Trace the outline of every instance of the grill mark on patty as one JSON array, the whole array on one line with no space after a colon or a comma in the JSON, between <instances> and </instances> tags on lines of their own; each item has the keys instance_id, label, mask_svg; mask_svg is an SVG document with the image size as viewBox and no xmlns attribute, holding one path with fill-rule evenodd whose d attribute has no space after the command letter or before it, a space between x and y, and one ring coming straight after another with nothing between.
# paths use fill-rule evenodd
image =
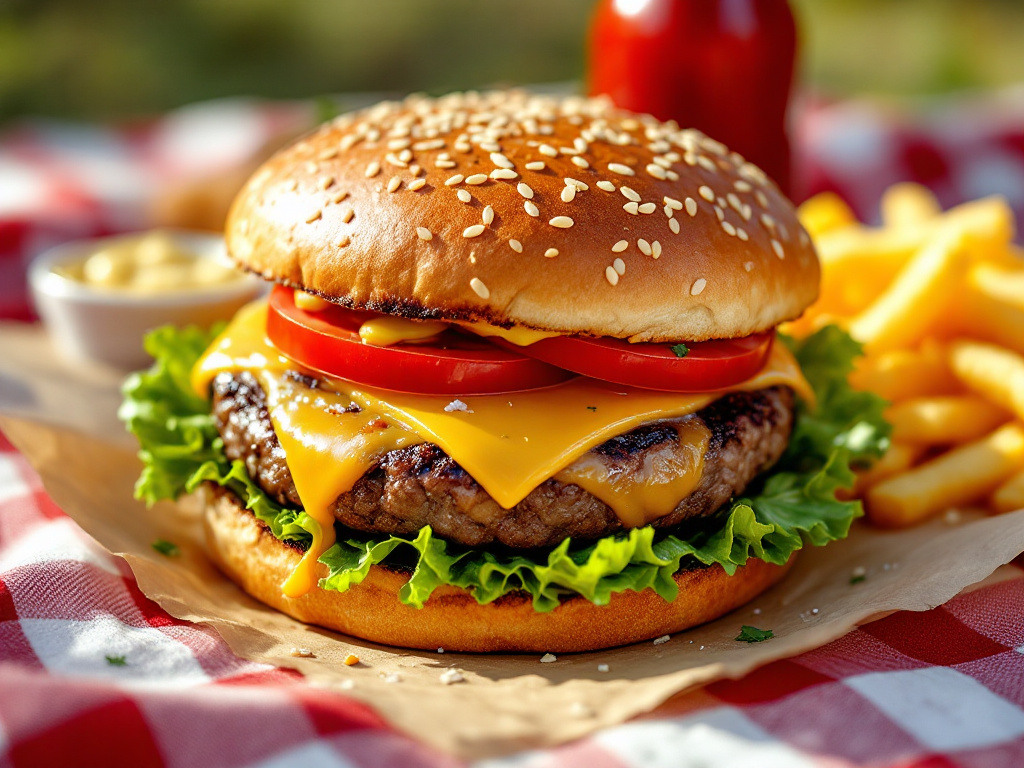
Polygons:
<instances>
[{"instance_id":1,"label":"grill mark on patty","mask_svg":"<svg viewBox=\"0 0 1024 768\"><path fill-rule=\"evenodd\" d=\"M456 462L436 445L424 443L388 452L351 489L338 498L331 509L339 523L357 530L411 535L428 523L441 538L471 546L498 544L522 549L552 547L567 537L584 540L598 538L622 530L621 522L608 506L576 485L548 479L510 510L503 509ZM702 476L695 490L670 513L653 524L664 529L712 515L732 497L741 493L755 476L775 462L786 448L792 426L793 393L787 388L771 388L757 391L729 393L693 415L643 424L592 449L611 471L638 471L654 452L678 450L677 424L689 419L699 419L711 431ZM251 373L219 374L213 383L213 413L230 459L244 461L251 475L268 495L287 507L301 507L283 452L274 433L262 389ZM296 374L297 380L317 386L315 380Z\"/></svg>"}]
</instances>

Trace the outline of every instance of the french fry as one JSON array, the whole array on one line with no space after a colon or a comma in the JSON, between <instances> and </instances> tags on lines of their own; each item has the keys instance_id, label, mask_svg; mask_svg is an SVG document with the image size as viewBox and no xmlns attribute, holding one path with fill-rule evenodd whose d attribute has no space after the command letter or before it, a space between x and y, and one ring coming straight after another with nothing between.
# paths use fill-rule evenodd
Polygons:
<instances>
[{"instance_id":1,"label":"french fry","mask_svg":"<svg viewBox=\"0 0 1024 768\"><path fill-rule=\"evenodd\" d=\"M836 194L832 192L824 192L814 196L806 201L798 207L797 215L801 223L810 235L815 238L829 231L842 228L856 223L857 219L848 205Z\"/></svg>"},{"instance_id":2,"label":"french fry","mask_svg":"<svg viewBox=\"0 0 1024 768\"><path fill-rule=\"evenodd\" d=\"M924 452L924 447L903 443L893 440L885 454L868 469L858 472L852 495L856 497L861 497L872 487L883 480L907 471L914 465Z\"/></svg>"},{"instance_id":3,"label":"french fry","mask_svg":"<svg viewBox=\"0 0 1024 768\"><path fill-rule=\"evenodd\" d=\"M949 358L951 370L968 388L986 397L996 404L1016 414L1019 418L1024 419L1024 356L1015 352L994 345L966 340L958 340L950 344Z\"/></svg>"},{"instance_id":4,"label":"french fry","mask_svg":"<svg viewBox=\"0 0 1024 768\"><path fill-rule=\"evenodd\" d=\"M931 339L926 339L916 350L903 349L886 352L872 358L861 358L856 369L850 374L849 381L854 388L874 392L894 404L911 398L930 397L958 394L964 390L963 385L953 375L949 368L946 349Z\"/></svg>"},{"instance_id":5,"label":"french fry","mask_svg":"<svg viewBox=\"0 0 1024 768\"><path fill-rule=\"evenodd\" d=\"M866 508L870 520L881 527L905 527L919 522L944 509L956 507L986 496L1012 475L1024 468L1024 426L1015 422L1002 427L979 441L954 449L903 474L886 479L869 489L866 496Z\"/></svg>"},{"instance_id":6,"label":"french fry","mask_svg":"<svg viewBox=\"0 0 1024 768\"><path fill-rule=\"evenodd\" d=\"M886 190L881 199L880 207L883 224L888 227L903 227L923 223L935 218L943 212L936 197L928 188L916 183L905 182L894 184Z\"/></svg>"},{"instance_id":7,"label":"french fry","mask_svg":"<svg viewBox=\"0 0 1024 768\"><path fill-rule=\"evenodd\" d=\"M1024 509L1024 471L1013 476L994 491L989 501L991 508L998 513L1004 513Z\"/></svg>"},{"instance_id":8,"label":"french fry","mask_svg":"<svg viewBox=\"0 0 1024 768\"><path fill-rule=\"evenodd\" d=\"M917 397L887 408L885 417L893 426L892 440L920 446L931 446L960 444L977 440L1011 419L1012 415L1004 409L983 398L976 396Z\"/></svg>"},{"instance_id":9,"label":"french fry","mask_svg":"<svg viewBox=\"0 0 1024 768\"><path fill-rule=\"evenodd\" d=\"M928 334L960 291L968 265L968 248L971 233L961 229L949 227L940 230L933 239L912 258L880 297L867 309L852 320L849 327L852 336L863 343L869 352L878 352L911 346Z\"/></svg>"}]
</instances>

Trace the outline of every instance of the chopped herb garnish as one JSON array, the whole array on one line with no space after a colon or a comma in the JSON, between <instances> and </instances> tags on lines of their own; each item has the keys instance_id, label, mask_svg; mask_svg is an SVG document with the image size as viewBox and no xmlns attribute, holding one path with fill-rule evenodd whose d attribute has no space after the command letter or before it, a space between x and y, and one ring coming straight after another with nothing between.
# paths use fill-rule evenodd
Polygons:
<instances>
[{"instance_id":1,"label":"chopped herb garnish","mask_svg":"<svg viewBox=\"0 0 1024 768\"><path fill-rule=\"evenodd\" d=\"M750 643L761 642L773 638L774 635L772 630L764 630L748 625L743 625L740 634L734 640Z\"/></svg>"},{"instance_id":2,"label":"chopped herb garnish","mask_svg":"<svg viewBox=\"0 0 1024 768\"><path fill-rule=\"evenodd\" d=\"M689 351L688 347L684 343L680 343L670 347L671 351L675 354L676 357L681 358L685 357Z\"/></svg>"},{"instance_id":3,"label":"chopped herb garnish","mask_svg":"<svg viewBox=\"0 0 1024 768\"><path fill-rule=\"evenodd\" d=\"M586 406L587 410L594 412L596 412L597 408L597 406Z\"/></svg>"},{"instance_id":4,"label":"chopped herb garnish","mask_svg":"<svg viewBox=\"0 0 1024 768\"><path fill-rule=\"evenodd\" d=\"M127 664L125 656L106 655L105 658L108 664L108 665L121 667Z\"/></svg>"},{"instance_id":5,"label":"chopped herb garnish","mask_svg":"<svg viewBox=\"0 0 1024 768\"><path fill-rule=\"evenodd\" d=\"M156 539L151 546L155 551L168 557L174 557L180 555L180 548L175 544L169 541L162 539Z\"/></svg>"},{"instance_id":6,"label":"chopped herb garnish","mask_svg":"<svg viewBox=\"0 0 1024 768\"><path fill-rule=\"evenodd\" d=\"M862 574L858 574L860 575L855 575L850 578L850 584L853 585L860 583L866 580L866 575Z\"/></svg>"}]
</instances>

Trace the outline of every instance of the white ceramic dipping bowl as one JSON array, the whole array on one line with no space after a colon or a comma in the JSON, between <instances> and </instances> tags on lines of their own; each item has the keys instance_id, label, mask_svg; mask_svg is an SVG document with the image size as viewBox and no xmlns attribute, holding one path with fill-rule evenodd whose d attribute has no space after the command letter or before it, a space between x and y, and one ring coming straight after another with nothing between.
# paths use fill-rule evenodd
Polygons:
<instances>
[{"instance_id":1,"label":"white ceramic dipping bowl","mask_svg":"<svg viewBox=\"0 0 1024 768\"><path fill-rule=\"evenodd\" d=\"M266 291L266 282L246 274L227 282L157 292L137 293L115 288L99 287L60 273L61 268L73 267L108 245L116 245L141 234L68 242L41 254L29 266L29 282L35 306L58 350L72 360L99 363L126 370L144 367L152 361L143 348L143 338L148 331L165 324L209 326L218 321L228 319L241 307ZM220 235L172 230L166 232L180 249L201 258L227 260L224 242Z\"/></svg>"}]
</instances>

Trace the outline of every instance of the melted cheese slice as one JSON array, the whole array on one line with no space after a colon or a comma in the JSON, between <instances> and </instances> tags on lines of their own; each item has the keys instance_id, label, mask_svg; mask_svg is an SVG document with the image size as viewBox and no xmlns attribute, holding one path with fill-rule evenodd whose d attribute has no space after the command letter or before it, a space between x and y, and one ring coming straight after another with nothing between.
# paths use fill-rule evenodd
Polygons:
<instances>
[{"instance_id":1,"label":"melted cheese slice","mask_svg":"<svg viewBox=\"0 0 1024 768\"><path fill-rule=\"evenodd\" d=\"M554 476L579 485L613 508L627 527L639 526L670 512L699 482L707 434L699 425L679 427L681 450L671 465L654 463L630 479L606 471L593 456L577 463L591 449L646 422L684 416L700 410L727 392L684 394L637 389L581 377L548 388L504 395L466 396L455 402L449 397L389 392L335 379L324 382L327 389L309 389L284 374L298 368L265 339L267 304L261 301L242 310L194 367L192 381L197 392L206 397L211 381L219 372L251 371L267 392L268 408L304 509L322 528L296 572L286 583L286 595L295 596L313 586L313 564L334 540L330 503L351 487L388 450L421 442L437 444L476 480L502 507L512 508L544 481ZM794 358L782 344L775 344L768 363L760 373L734 388L745 392L784 384L811 402L813 395Z\"/></svg>"}]
</instances>

